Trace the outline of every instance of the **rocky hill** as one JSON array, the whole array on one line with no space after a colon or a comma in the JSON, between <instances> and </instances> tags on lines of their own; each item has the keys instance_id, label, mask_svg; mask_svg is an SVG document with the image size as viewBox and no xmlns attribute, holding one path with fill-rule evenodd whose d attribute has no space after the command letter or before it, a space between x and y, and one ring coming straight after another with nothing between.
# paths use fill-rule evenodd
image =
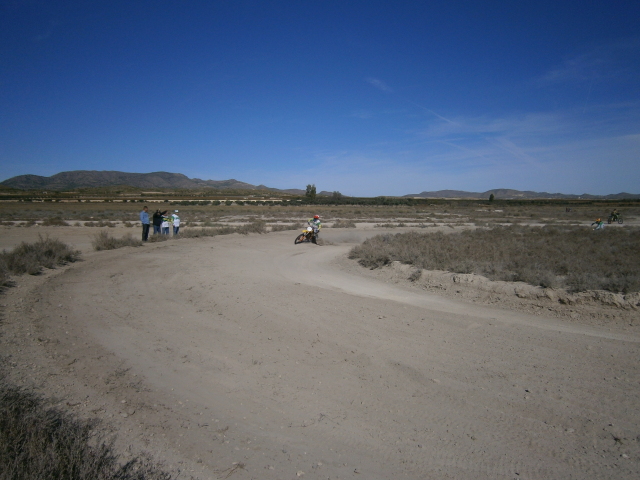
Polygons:
<instances>
[{"instance_id":1,"label":"rocky hill","mask_svg":"<svg viewBox=\"0 0 640 480\"><path fill-rule=\"evenodd\" d=\"M227 180L204 180L196 178L191 179L182 174L165 172L139 173L131 173L116 171L90 171L80 170L59 173L49 177L33 175L22 175L10 178L0 183L3 186L23 190L45 189L59 191L72 190L78 188L109 187L125 185L143 189L166 188L193 189L210 188L225 189L260 190L275 190L262 185L256 186L233 179Z\"/></svg>"}]
</instances>

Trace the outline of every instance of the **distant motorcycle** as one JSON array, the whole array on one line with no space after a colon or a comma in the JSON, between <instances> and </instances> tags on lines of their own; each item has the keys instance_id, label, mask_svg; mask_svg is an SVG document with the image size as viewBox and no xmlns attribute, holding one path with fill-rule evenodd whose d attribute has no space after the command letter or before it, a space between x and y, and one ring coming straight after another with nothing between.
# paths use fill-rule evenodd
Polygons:
<instances>
[{"instance_id":1,"label":"distant motorcycle","mask_svg":"<svg viewBox=\"0 0 640 480\"><path fill-rule=\"evenodd\" d=\"M316 232L311 226L307 226L302 232L302 233L297 236L293 244L299 244L304 242L308 242L317 243L317 237Z\"/></svg>"},{"instance_id":2,"label":"distant motorcycle","mask_svg":"<svg viewBox=\"0 0 640 480\"><path fill-rule=\"evenodd\" d=\"M608 224L614 223L623 224L623 219L621 215L619 214L615 215L610 215L608 218Z\"/></svg>"}]
</instances>

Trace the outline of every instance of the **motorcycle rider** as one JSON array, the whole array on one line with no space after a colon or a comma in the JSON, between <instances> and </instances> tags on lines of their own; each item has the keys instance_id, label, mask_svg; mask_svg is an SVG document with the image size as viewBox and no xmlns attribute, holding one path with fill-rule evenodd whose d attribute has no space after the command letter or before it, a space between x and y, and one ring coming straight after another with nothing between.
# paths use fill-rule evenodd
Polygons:
<instances>
[{"instance_id":1,"label":"motorcycle rider","mask_svg":"<svg viewBox=\"0 0 640 480\"><path fill-rule=\"evenodd\" d=\"M591 224L591 226L595 225L597 226L593 229L595 230L602 229L604 228L604 222L600 219L602 218L597 218L596 221Z\"/></svg>"},{"instance_id":2,"label":"motorcycle rider","mask_svg":"<svg viewBox=\"0 0 640 480\"><path fill-rule=\"evenodd\" d=\"M611 212L610 217L612 221L617 221L619 216L619 211L618 213L617 209L615 209Z\"/></svg>"},{"instance_id":3,"label":"motorcycle rider","mask_svg":"<svg viewBox=\"0 0 640 480\"><path fill-rule=\"evenodd\" d=\"M319 215L314 215L314 217L309 219L307 223L308 223L308 225L312 227L314 233L314 237L312 239L312 243L317 244L317 239L319 235L319 230L320 230L322 226Z\"/></svg>"}]
</instances>

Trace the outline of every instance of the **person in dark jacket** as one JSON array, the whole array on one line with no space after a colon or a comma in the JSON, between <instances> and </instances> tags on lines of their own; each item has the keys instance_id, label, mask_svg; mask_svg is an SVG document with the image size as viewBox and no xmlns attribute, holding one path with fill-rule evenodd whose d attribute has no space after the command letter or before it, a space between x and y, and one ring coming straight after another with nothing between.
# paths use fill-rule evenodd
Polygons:
<instances>
[{"instance_id":1,"label":"person in dark jacket","mask_svg":"<svg viewBox=\"0 0 640 480\"><path fill-rule=\"evenodd\" d=\"M154 212L152 220L153 224L153 234L161 234L162 215L159 209Z\"/></svg>"}]
</instances>

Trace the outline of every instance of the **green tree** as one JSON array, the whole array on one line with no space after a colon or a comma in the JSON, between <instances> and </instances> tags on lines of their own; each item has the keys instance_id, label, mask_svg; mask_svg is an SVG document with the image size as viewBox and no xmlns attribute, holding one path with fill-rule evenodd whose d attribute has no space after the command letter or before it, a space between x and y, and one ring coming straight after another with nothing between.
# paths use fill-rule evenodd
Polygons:
<instances>
[{"instance_id":1,"label":"green tree","mask_svg":"<svg viewBox=\"0 0 640 480\"><path fill-rule=\"evenodd\" d=\"M490 193L489 202L493 202L495 198L494 194L492 193L491 195Z\"/></svg>"},{"instance_id":2,"label":"green tree","mask_svg":"<svg viewBox=\"0 0 640 480\"><path fill-rule=\"evenodd\" d=\"M305 194L306 198L310 201L315 201L316 195L316 188L315 184L308 184L306 188L306 192Z\"/></svg>"}]
</instances>

